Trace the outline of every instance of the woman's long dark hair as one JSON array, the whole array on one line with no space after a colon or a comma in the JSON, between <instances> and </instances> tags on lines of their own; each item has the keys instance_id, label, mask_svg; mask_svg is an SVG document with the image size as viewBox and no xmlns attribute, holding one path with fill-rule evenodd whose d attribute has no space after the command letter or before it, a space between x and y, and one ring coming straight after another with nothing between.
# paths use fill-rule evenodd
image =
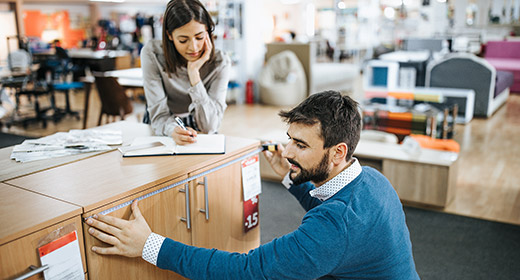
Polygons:
<instances>
[{"instance_id":1,"label":"woman's long dark hair","mask_svg":"<svg viewBox=\"0 0 520 280\"><path fill-rule=\"evenodd\" d=\"M213 33L215 25L210 15L202 3L197 0L172 0L168 2L163 18L163 32L162 45L165 57L166 65L166 70L169 74L171 73L176 74L178 68L187 64L186 60L176 49L173 41L169 40L168 34L170 34L176 29L185 25L191 21L194 20L206 26L207 31L213 47L211 51L210 62L214 60L214 50Z\"/></svg>"}]
</instances>

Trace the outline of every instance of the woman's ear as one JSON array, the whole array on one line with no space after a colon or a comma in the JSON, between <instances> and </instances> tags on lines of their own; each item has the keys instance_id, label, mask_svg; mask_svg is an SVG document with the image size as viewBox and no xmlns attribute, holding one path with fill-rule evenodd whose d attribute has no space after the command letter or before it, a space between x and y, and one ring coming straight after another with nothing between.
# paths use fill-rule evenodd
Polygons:
<instances>
[{"instance_id":1,"label":"woman's ear","mask_svg":"<svg viewBox=\"0 0 520 280\"><path fill-rule=\"evenodd\" d=\"M167 35L169 40L173 42L173 38L172 34L171 34L167 32L166 33Z\"/></svg>"},{"instance_id":2,"label":"woman's ear","mask_svg":"<svg viewBox=\"0 0 520 280\"><path fill-rule=\"evenodd\" d=\"M337 165L341 163L346 161L346 157L348 152L348 147L346 143L342 142L333 147L332 152L332 159L333 163Z\"/></svg>"}]
</instances>

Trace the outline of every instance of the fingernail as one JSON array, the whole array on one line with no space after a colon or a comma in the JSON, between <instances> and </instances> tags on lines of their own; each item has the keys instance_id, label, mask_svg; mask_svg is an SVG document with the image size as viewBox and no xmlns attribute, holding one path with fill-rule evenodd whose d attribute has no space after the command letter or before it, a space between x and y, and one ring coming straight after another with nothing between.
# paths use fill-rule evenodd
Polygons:
<instances>
[{"instance_id":1,"label":"fingernail","mask_svg":"<svg viewBox=\"0 0 520 280\"><path fill-rule=\"evenodd\" d=\"M93 218L97 219L99 217L97 215L93 215Z\"/></svg>"},{"instance_id":2,"label":"fingernail","mask_svg":"<svg viewBox=\"0 0 520 280\"><path fill-rule=\"evenodd\" d=\"M92 224L92 219L89 218L87 221L87 224Z\"/></svg>"},{"instance_id":3,"label":"fingernail","mask_svg":"<svg viewBox=\"0 0 520 280\"><path fill-rule=\"evenodd\" d=\"M88 230L90 234L93 234L94 233L94 229L92 228L91 228Z\"/></svg>"},{"instance_id":4,"label":"fingernail","mask_svg":"<svg viewBox=\"0 0 520 280\"><path fill-rule=\"evenodd\" d=\"M96 252L94 251L96 251L96 247L92 247L92 251Z\"/></svg>"}]
</instances>

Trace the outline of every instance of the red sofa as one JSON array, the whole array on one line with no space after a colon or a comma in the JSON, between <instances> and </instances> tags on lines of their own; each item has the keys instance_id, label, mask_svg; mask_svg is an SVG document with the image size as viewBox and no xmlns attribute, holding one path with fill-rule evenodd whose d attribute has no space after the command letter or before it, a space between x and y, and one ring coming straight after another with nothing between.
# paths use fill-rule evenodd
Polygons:
<instances>
[{"instance_id":1,"label":"red sofa","mask_svg":"<svg viewBox=\"0 0 520 280\"><path fill-rule=\"evenodd\" d=\"M514 79L513 85L510 87L510 91L513 92L520 93L520 41L489 41L486 45L485 58L490 64L498 70L503 71L508 71L513 73Z\"/></svg>"}]
</instances>

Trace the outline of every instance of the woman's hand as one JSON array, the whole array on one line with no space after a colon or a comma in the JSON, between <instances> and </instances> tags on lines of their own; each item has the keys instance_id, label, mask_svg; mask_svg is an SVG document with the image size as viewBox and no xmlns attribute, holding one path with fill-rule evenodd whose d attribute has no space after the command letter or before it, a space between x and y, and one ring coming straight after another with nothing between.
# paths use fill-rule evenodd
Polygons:
<instances>
[{"instance_id":1,"label":"woman's hand","mask_svg":"<svg viewBox=\"0 0 520 280\"><path fill-rule=\"evenodd\" d=\"M141 256L145 244L148 237L152 232L146 221L142 215L137 205L137 199L132 204L132 213L129 220L120 219L115 217L102 215L95 215L87 220L87 224L91 226L88 231L90 235L91 235L105 243L112 245L112 247L102 247L94 246L90 249L95 252L102 255L120 255L128 257L137 257Z\"/></svg>"},{"instance_id":2,"label":"woman's hand","mask_svg":"<svg viewBox=\"0 0 520 280\"><path fill-rule=\"evenodd\" d=\"M185 130L179 126L176 126L171 136L176 143L176 144L181 145L189 144L194 143L196 142L197 132L192 128L187 126L187 130Z\"/></svg>"},{"instance_id":3,"label":"woman's hand","mask_svg":"<svg viewBox=\"0 0 520 280\"><path fill-rule=\"evenodd\" d=\"M213 47L208 33L206 31L205 36L204 43L202 51L202 54L199 59L198 59L194 61L188 61L187 66L188 74L190 81L191 86L193 86L200 82L200 69L210 58L211 52Z\"/></svg>"},{"instance_id":4,"label":"woman's hand","mask_svg":"<svg viewBox=\"0 0 520 280\"><path fill-rule=\"evenodd\" d=\"M283 177L284 176L289 172L290 168L290 164L282 155L284 148L281 144L278 144L276 150L272 152L270 151L265 151L263 152L265 157L275 172L279 175Z\"/></svg>"}]
</instances>

